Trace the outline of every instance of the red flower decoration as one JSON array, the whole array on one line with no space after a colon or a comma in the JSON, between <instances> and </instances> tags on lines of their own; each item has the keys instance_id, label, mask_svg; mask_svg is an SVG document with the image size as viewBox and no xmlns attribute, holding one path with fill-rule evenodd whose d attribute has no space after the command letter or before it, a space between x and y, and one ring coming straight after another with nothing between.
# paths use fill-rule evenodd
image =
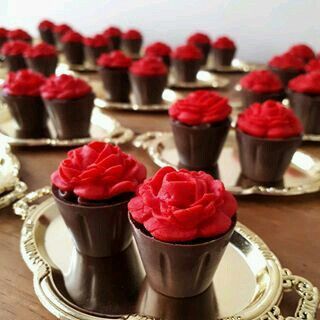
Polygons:
<instances>
[{"instance_id":1,"label":"red flower decoration","mask_svg":"<svg viewBox=\"0 0 320 320\"><path fill-rule=\"evenodd\" d=\"M162 42L154 42L145 48L145 55L152 55L161 57L165 56L169 56L171 53L171 48L166 44Z\"/></svg>"},{"instance_id":2,"label":"red flower decoration","mask_svg":"<svg viewBox=\"0 0 320 320\"><path fill-rule=\"evenodd\" d=\"M135 62L133 62L130 68L130 72L137 75L146 76L163 75L167 74L168 71L166 66L161 59L161 58L153 56L146 56L141 59Z\"/></svg>"},{"instance_id":3,"label":"red flower decoration","mask_svg":"<svg viewBox=\"0 0 320 320\"><path fill-rule=\"evenodd\" d=\"M28 41L32 39L32 38L25 30L21 29L13 29L15 30L8 31L8 33L7 35L10 40L17 40Z\"/></svg>"},{"instance_id":4,"label":"red flower decoration","mask_svg":"<svg viewBox=\"0 0 320 320\"><path fill-rule=\"evenodd\" d=\"M103 54L98 58L97 63L100 66L108 68L129 68L132 62L131 58L126 56L122 51L118 50L116 50L108 54L106 53Z\"/></svg>"},{"instance_id":5,"label":"red flower decoration","mask_svg":"<svg viewBox=\"0 0 320 320\"><path fill-rule=\"evenodd\" d=\"M41 43L34 46L27 48L24 53L24 56L29 58L33 58L43 56L56 56L57 54L55 47L46 43Z\"/></svg>"},{"instance_id":6,"label":"red flower decoration","mask_svg":"<svg viewBox=\"0 0 320 320\"><path fill-rule=\"evenodd\" d=\"M302 44L298 44L291 47L288 52L304 60L305 61L315 58L315 54L313 50L308 45Z\"/></svg>"},{"instance_id":7,"label":"red flower decoration","mask_svg":"<svg viewBox=\"0 0 320 320\"><path fill-rule=\"evenodd\" d=\"M38 26L39 29L42 30L50 30L52 31L54 29L55 25L52 21L48 20L44 20L40 22Z\"/></svg>"},{"instance_id":8,"label":"red flower decoration","mask_svg":"<svg viewBox=\"0 0 320 320\"><path fill-rule=\"evenodd\" d=\"M23 41L17 40L15 41L9 41L3 44L3 45L1 48L1 53L5 56L21 55L28 49L30 45Z\"/></svg>"},{"instance_id":9,"label":"red flower decoration","mask_svg":"<svg viewBox=\"0 0 320 320\"><path fill-rule=\"evenodd\" d=\"M289 52L288 52L281 55L275 56L268 62L269 66L276 68L282 69L286 69L303 70L304 68L304 60L296 56Z\"/></svg>"},{"instance_id":10,"label":"red flower decoration","mask_svg":"<svg viewBox=\"0 0 320 320\"><path fill-rule=\"evenodd\" d=\"M182 60L198 60L202 59L202 53L200 49L199 49L194 45L187 44L187 45L180 46L178 47L172 52L171 57L175 59Z\"/></svg>"},{"instance_id":11,"label":"red flower decoration","mask_svg":"<svg viewBox=\"0 0 320 320\"><path fill-rule=\"evenodd\" d=\"M134 29L129 29L129 30L123 33L122 32L122 37L123 39L132 40L137 40L142 39L142 35L138 30Z\"/></svg>"},{"instance_id":12,"label":"red flower decoration","mask_svg":"<svg viewBox=\"0 0 320 320\"><path fill-rule=\"evenodd\" d=\"M234 41L229 38L225 36L223 36L218 38L212 43L212 47L220 49L234 49L236 46L234 42Z\"/></svg>"},{"instance_id":13,"label":"red flower decoration","mask_svg":"<svg viewBox=\"0 0 320 320\"><path fill-rule=\"evenodd\" d=\"M103 35L99 34L92 37L88 37L83 39L85 40L83 41L86 46L93 47L98 48L96 47L101 47L108 46L108 40Z\"/></svg>"},{"instance_id":14,"label":"red flower decoration","mask_svg":"<svg viewBox=\"0 0 320 320\"><path fill-rule=\"evenodd\" d=\"M63 43L73 42L77 43L81 43L83 42L83 38L81 34L72 30L68 31L62 36L62 37L60 41Z\"/></svg>"},{"instance_id":15,"label":"red flower decoration","mask_svg":"<svg viewBox=\"0 0 320 320\"><path fill-rule=\"evenodd\" d=\"M190 44L196 45L199 44L210 44L210 40L209 36L203 33L198 32L193 34L187 39L187 43Z\"/></svg>"},{"instance_id":16,"label":"red flower decoration","mask_svg":"<svg viewBox=\"0 0 320 320\"><path fill-rule=\"evenodd\" d=\"M308 72L316 71L320 71L320 60L319 58L317 59L313 59L309 61L305 67L305 71Z\"/></svg>"},{"instance_id":17,"label":"red flower decoration","mask_svg":"<svg viewBox=\"0 0 320 320\"><path fill-rule=\"evenodd\" d=\"M289 82L288 86L292 91L308 94L312 94L319 95L320 93L320 72L318 71L314 71L309 73L300 75L293 79Z\"/></svg>"}]
</instances>

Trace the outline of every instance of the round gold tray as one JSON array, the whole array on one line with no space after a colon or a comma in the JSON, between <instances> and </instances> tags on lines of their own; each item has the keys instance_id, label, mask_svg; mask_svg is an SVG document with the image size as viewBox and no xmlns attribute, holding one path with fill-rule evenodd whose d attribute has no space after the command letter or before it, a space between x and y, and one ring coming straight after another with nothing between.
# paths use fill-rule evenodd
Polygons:
<instances>
[{"instance_id":1,"label":"round gold tray","mask_svg":"<svg viewBox=\"0 0 320 320\"><path fill-rule=\"evenodd\" d=\"M110 258L91 258L80 255L75 249L67 229L50 194L50 187L46 187L29 194L14 205L15 213L25 219L22 229L20 245L22 257L34 275L34 288L37 296L46 309L59 319L70 320L82 319L91 320L106 319L129 320L150 320L155 319L170 320L183 319L204 319L208 320L219 319L284 319L279 306L285 291L296 291L300 299L296 310L291 310L295 316L289 319L314 319L319 300L318 290L308 280L291 274L289 270L282 268L277 258L262 240L242 224L238 222L234 234L213 280L213 285L201 295L185 299L170 298L153 291L145 277L145 273L134 243L122 253ZM40 204L33 204L45 195L50 197Z\"/></svg>"}]
</instances>

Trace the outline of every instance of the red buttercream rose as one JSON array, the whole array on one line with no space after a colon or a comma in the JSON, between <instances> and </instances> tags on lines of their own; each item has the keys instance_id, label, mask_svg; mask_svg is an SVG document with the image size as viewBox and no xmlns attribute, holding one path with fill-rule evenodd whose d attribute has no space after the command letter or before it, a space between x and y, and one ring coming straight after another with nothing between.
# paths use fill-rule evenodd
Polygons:
<instances>
[{"instance_id":1,"label":"red buttercream rose","mask_svg":"<svg viewBox=\"0 0 320 320\"><path fill-rule=\"evenodd\" d=\"M61 24L59 25L55 25L53 29L53 32L57 34L62 35L71 30L73 29L68 25L66 24Z\"/></svg>"},{"instance_id":2,"label":"red buttercream rose","mask_svg":"<svg viewBox=\"0 0 320 320\"><path fill-rule=\"evenodd\" d=\"M55 24L49 20L44 20L40 22L38 26L39 29L42 30L53 30L55 26Z\"/></svg>"},{"instance_id":3,"label":"red buttercream rose","mask_svg":"<svg viewBox=\"0 0 320 320\"><path fill-rule=\"evenodd\" d=\"M197 32L199 33L195 33L188 37L187 42L189 44L197 45L198 44L209 44L210 42L210 40L209 36L203 33Z\"/></svg>"},{"instance_id":4,"label":"red buttercream rose","mask_svg":"<svg viewBox=\"0 0 320 320\"><path fill-rule=\"evenodd\" d=\"M106 29L103 33L104 36L108 38L111 37L121 37L121 33L122 34L120 29L116 27L112 26L110 26L110 27Z\"/></svg>"},{"instance_id":5,"label":"red buttercream rose","mask_svg":"<svg viewBox=\"0 0 320 320\"><path fill-rule=\"evenodd\" d=\"M34 46L27 48L24 52L24 56L28 58L36 58L36 57L57 55L57 52L54 46L50 45L46 43L41 43Z\"/></svg>"},{"instance_id":6,"label":"red buttercream rose","mask_svg":"<svg viewBox=\"0 0 320 320\"><path fill-rule=\"evenodd\" d=\"M229 38L225 36L223 36L218 38L212 43L212 45L213 47L219 49L234 49L236 46L234 42L234 41Z\"/></svg>"},{"instance_id":7,"label":"red buttercream rose","mask_svg":"<svg viewBox=\"0 0 320 320\"><path fill-rule=\"evenodd\" d=\"M189 94L186 98L179 100L172 105L169 110L169 114L172 118L188 125L198 125L204 123L212 123L222 121L226 119L231 112L231 108L228 103L228 99L217 94L217 93L210 91L199 90Z\"/></svg>"},{"instance_id":8,"label":"red buttercream rose","mask_svg":"<svg viewBox=\"0 0 320 320\"><path fill-rule=\"evenodd\" d=\"M102 142L92 142L87 145L70 151L69 150L67 158L60 163L58 170L51 175L51 183L62 191L72 191L78 196L90 200L103 200L111 198L124 193L135 192L138 186L146 177L146 168L140 163L135 160L132 156L125 153L117 146Z\"/></svg>"},{"instance_id":9,"label":"red buttercream rose","mask_svg":"<svg viewBox=\"0 0 320 320\"><path fill-rule=\"evenodd\" d=\"M84 43L86 46L93 47L99 47L108 46L108 41L103 35L99 34L92 37L90 37L84 38Z\"/></svg>"},{"instance_id":10,"label":"red buttercream rose","mask_svg":"<svg viewBox=\"0 0 320 320\"><path fill-rule=\"evenodd\" d=\"M304 60L305 61L315 58L315 54L313 50L307 45L303 44L298 44L291 47L288 52Z\"/></svg>"},{"instance_id":11,"label":"red buttercream rose","mask_svg":"<svg viewBox=\"0 0 320 320\"><path fill-rule=\"evenodd\" d=\"M7 38L8 36L8 30L6 28L0 27L0 38Z\"/></svg>"},{"instance_id":12,"label":"red buttercream rose","mask_svg":"<svg viewBox=\"0 0 320 320\"><path fill-rule=\"evenodd\" d=\"M7 35L10 40L19 40L28 41L32 39L32 38L25 30L21 29L13 29L15 30L8 31Z\"/></svg>"},{"instance_id":13,"label":"red buttercream rose","mask_svg":"<svg viewBox=\"0 0 320 320\"><path fill-rule=\"evenodd\" d=\"M132 62L132 59L124 54L122 51L118 50L110 53L109 54L105 53L100 56L97 61L97 64L102 67L109 68L129 68Z\"/></svg>"},{"instance_id":14,"label":"red buttercream rose","mask_svg":"<svg viewBox=\"0 0 320 320\"><path fill-rule=\"evenodd\" d=\"M92 92L92 88L82 79L73 77L70 75L62 74L64 75L58 76L53 75L47 79L45 83L41 88L41 96L45 99L51 100L54 99L73 99L82 97Z\"/></svg>"},{"instance_id":15,"label":"red buttercream rose","mask_svg":"<svg viewBox=\"0 0 320 320\"><path fill-rule=\"evenodd\" d=\"M162 42L154 42L145 48L145 55L152 55L161 57L165 56L169 56L171 53L171 47L166 44Z\"/></svg>"},{"instance_id":16,"label":"red buttercream rose","mask_svg":"<svg viewBox=\"0 0 320 320\"><path fill-rule=\"evenodd\" d=\"M17 96L40 96L40 88L45 82L45 78L40 74L36 72L27 69L23 69L16 72L9 72L5 81L2 87L5 94Z\"/></svg>"},{"instance_id":17,"label":"red buttercream rose","mask_svg":"<svg viewBox=\"0 0 320 320\"><path fill-rule=\"evenodd\" d=\"M141 34L138 30L134 29L129 29L129 30L123 33L122 34L122 38L124 39L131 40L135 40L142 39L142 35Z\"/></svg>"},{"instance_id":18,"label":"red buttercream rose","mask_svg":"<svg viewBox=\"0 0 320 320\"><path fill-rule=\"evenodd\" d=\"M257 70L251 72L245 76L241 78L240 83L243 88L254 92L261 93L278 92L282 90L283 89L283 85L279 77L270 71L264 70Z\"/></svg>"},{"instance_id":19,"label":"red buttercream rose","mask_svg":"<svg viewBox=\"0 0 320 320\"><path fill-rule=\"evenodd\" d=\"M187 44L188 45L183 45L176 48L171 54L172 58L180 60L198 60L202 59L202 53L200 49L193 45Z\"/></svg>"},{"instance_id":20,"label":"red buttercream rose","mask_svg":"<svg viewBox=\"0 0 320 320\"><path fill-rule=\"evenodd\" d=\"M4 43L2 47L1 48L1 53L5 56L21 55L29 48L29 44L23 41L22 41L16 40L18 41L11 41Z\"/></svg>"},{"instance_id":21,"label":"red buttercream rose","mask_svg":"<svg viewBox=\"0 0 320 320\"><path fill-rule=\"evenodd\" d=\"M145 181L138 189L136 197L130 200L128 207L133 219L139 223L144 225L145 229L155 238L162 241L171 242L184 242L204 238L212 238L220 235L228 231L232 224L231 218L236 214L237 208L237 202L231 193L225 190L223 183L202 171L196 172L183 169L177 171L169 166L161 169L151 178Z\"/></svg>"},{"instance_id":22,"label":"red buttercream rose","mask_svg":"<svg viewBox=\"0 0 320 320\"><path fill-rule=\"evenodd\" d=\"M288 86L292 91L308 94L312 94L319 95L320 93L320 72L318 71L314 71L309 73L298 76L290 81Z\"/></svg>"},{"instance_id":23,"label":"red buttercream rose","mask_svg":"<svg viewBox=\"0 0 320 320\"><path fill-rule=\"evenodd\" d=\"M238 116L237 127L242 131L250 135L257 137L273 139L280 139L298 136L302 133L303 129L299 119L296 116L292 110L287 108L279 102L271 100L268 100L262 104L258 103L254 103L242 113Z\"/></svg>"},{"instance_id":24,"label":"red buttercream rose","mask_svg":"<svg viewBox=\"0 0 320 320\"><path fill-rule=\"evenodd\" d=\"M304 60L294 55L289 52L288 52L281 55L275 56L268 62L269 66L276 68L282 69L286 69L303 70L304 68Z\"/></svg>"},{"instance_id":25,"label":"red buttercream rose","mask_svg":"<svg viewBox=\"0 0 320 320\"><path fill-rule=\"evenodd\" d=\"M153 56L146 56L141 59L135 62L133 62L130 68L130 72L137 75L146 76L163 75L167 74L168 70L166 66L161 59L161 58Z\"/></svg>"},{"instance_id":26,"label":"red buttercream rose","mask_svg":"<svg viewBox=\"0 0 320 320\"><path fill-rule=\"evenodd\" d=\"M309 61L305 66L305 71L308 72L316 71L320 71L320 59L313 59Z\"/></svg>"},{"instance_id":27,"label":"red buttercream rose","mask_svg":"<svg viewBox=\"0 0 320 320\"><path fill-rule=\"evenodd\" d=\"M82 43L83 41L83 36L79 33L72 30L70 30L65 33L60 40L63 43L73 42L74 43Z\"/></svg>"}]
</instances>

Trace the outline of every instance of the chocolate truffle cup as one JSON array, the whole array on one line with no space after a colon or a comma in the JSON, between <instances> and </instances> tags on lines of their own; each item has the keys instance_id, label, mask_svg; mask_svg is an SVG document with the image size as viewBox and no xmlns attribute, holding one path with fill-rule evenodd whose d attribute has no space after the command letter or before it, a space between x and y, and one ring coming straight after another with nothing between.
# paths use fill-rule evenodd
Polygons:
<instances>
[{"instance_id":1,"label":"chocolate truffle cup","mask_svg":"<svg viewBox=\"0 0 320 320\"><path fill-rule=\"evenodd\" d=\"M210 50L211 45L208 43L195 43L196 47L200 49L203 55L203 59L201 61L201 65L204 66L207 64L208 57Z\"/></svg>"},{"instance_id":2,"label":"chocolate truffle cup","mask_svg":"<svg viewBox=\"0 0 320 320\"><path fill-rule=\"evenodd\" d=\"M129 77L127 68L107 68L103 67L98 69L101 76L104 87L108 95L108 100L115 102L122 102L126 103L129 102L130 86Z\"/></svg>"},{"instance_id":3,"label":"chocolate truffle cup","mask_svg":"<svg viewBox=\"0 0 320 320\"><path fill-rule=\"evenodd\" d=\"M216 164L226 139L230 126L230 120L228 117L226 120L209 124L203 124L195 126L190 126L182 123L176 120L171 120L171 126L176 147L178 152L180 164L181 167L191 168L194 170L199 169L210 168Z\"/></svg>"},{"instance_id":4,"label":"chocolate truffle cup","mask_svg":"<svg viewBox=\"0 0 320 320\"><path fill-rule=\"evenodd\" d=\"M93 47L89 46L85 46L85 54L89 62L92 66L95 66L96 64L97 59L99 58L102 53L106 53L110 51L108 46Z\"/></svg>"},{"instance_id":5,"label":"chocolate truffle cup","mask_svg":"<svg viewBox=\"0 0 320 320\"><path fill-rule=\"evenodd\" d=\"M7 42L9 40L5 37L0 37L0 49L3 45L3 44Z\"/></svg>"},{"instance_id":6,"label":"chocolate truffle cup","mask_svg":"<svg viewBox=\"0 0 320 320\"><path fill-rule=\"evenodd\" d=\"M163 55L165 56L161 56L162 61L164 62L167 67L170 67L171 65L171 60L170 55Z\"/></svg>"},{"instance_id":7,"label":"chocolate truffle cup","mask_svg":"<svg viewBox=\"0 0 320 320\"><path fill-rule=\"evenodd\" d=\"M263 93L259 93L243 88L242 87L241 94L241 98L243 107L246 108L250 106L252 104L258 102L258 103L262 103L266 101L267 100L275 100L281 102L285 97L285 93L283 90L276 92Z\"/></svg>"},{"instance_id":8,"label":"chocolate truffle cup","mask_svg":"<svg viewBox=\"0 0 320 320\"><path fill-rule=\"evenodd\" d=\"M56 43L55 38L53 34L52 30L48 29L39 29L40 36L42 40L43 41L51 45L55 45Z\"/></svg>"},{"instance_id":9,"label":"chocolate truffle cup","mask_svg":"<svg viewBox=\"0 0 320 320\"><path fill-rule=\"evenodd\" d=\"M52 194L63 219L71 234L75 246L78 252L84 255L92 257L105 257L114 255L122 251L128 247L132 240L132 235L127 214L128 214L127 205L133 194L126 194L116 200L112 199L100 203L88 202L88 204L80 204L74 201L68 201L61 197L58 187L52 186Z\"/></svg>"},{"instance_id":10,"label":"chocolate truffle cup","mask_svg":"<svg viewBox=\"0 0 320 320\"><path fill-rule=\"evenodd\" d=\"M123 51L129 55L131 56L138 55L140 52L142 44L142 39L122 39L121 42L121 46Z\"/></svg>"},{"instance_id":11,"label":"chocolate truffle cup","mask_svg":"<svg viewBox=\"0 0 320 320\"><path fill-rule=\"evenodd\" d=\"M109 47L111 51L118 50L119 50L121 43L121 37L119 36L112 36L108 38L109 42Z\"/></svg>"},{"instance_id":12,"label":"chocolate truffle cup","mask_svg":"<svg viewBox=\"0 0 320 320\"><path fill-rule=\"evenodd\" d=\"M284 86L287 86L289 81L299 75L304 73L304 70L299 70L290 68L285 69L277 68L269 66L269 69L279 77L282 82Z\"/></svg>"},{"instance_id":13,"label":"chocolate truffle cup","mask_svg":"<svg viewBox=\"0 0 320 320\"><path fill-rule=\"evenodd\" d=\"M94 105L94 93L90 93L82 97L73 99L44 99L44 101L49 117L51 120L56 131L58 139L69 139L82 138L89 137L90 121L92 112Z\"/></svg>"},{"instance_id":14,"label":"chocolate truffle cup","mask_svg":"<svg viewBox=\"0 0 320 320\"><path fill-rule=\"evenodd\" d=\"M190 60L174 59L173 57L172 61L172 65L174 77L177 82L195 82L197 81L196 77L198 72L199 71L201 66L202 60L194 59Z\"/></svg>"},{"instance_id":15,"label":"chocolate truffle cup","mask_svg":"<svg viewBox=\"0 0 320 320\"><path fill-rule=\"evenodd\" d=\"M167 74L163 75L143 76L130 73L129 77L132 89L134 96L135 103L142 105L149 105L160 104L163 102L162 95L167 83Z\"/></svg>"},{"instance_id":16,"label":"chocolate truffle cup","mask_svg":"<svg viewBox=\"0 0 320 320\"><path fill-rule=\"evenodd\" d=\"M18 54L20 55L11 55L5 56L5 64L6 68L10 71L16 71L27 68L26 62L23 56L23 55Z\"/></svg>"},{"instance_id":17,"label":"chocolate truffle cup","mask_svg":"<svg viewBox=\"0 0 320 320\"><path fill-rule=\"evenodd\" d=\"M129 212L129 218L133 234L147 275L148 281L153 289L167 296L178 298L183 298L195 296L205 291L212 283L213 277L221 259L233 233L236 222L236 217L233 218L231 227L223 234L214 238L206 239L185 243L171 243L158 240L153 237L146 231L142 225L134 221Z\"/></svg>"},{"instance_id":18,"label":"chocolate truffle cup","mask_svg":"<svg viewBox=\"0 0 320 320\"><path fill-rule=\"evenodd\" d=\"M44 56L36 57L30 58L32 57L25 58L27 66L34 71L38 72L42 74L47 77L48 77L53 74L55 74L56 66L57 68L58 59L56 55L52 55L48 56Z\"/></svg>"},{"instance_id":19,"label":"chocolate truffle cup","mask_svg":"<svg viewBox=\"0 0 320 320\"><path fill-rule=\"evenodd\" d=\"M212 56L212 62L215 68L216 67L220 67L229 66L231 65L236 52L236 48L227 49L223 49L211 47Z\"/></svg>"},{"instance_id":20,"label":"chocolate truffle cup","mask_svg":"<svg viewBox=\"0 0 320 320\"><path fill-rule=\"evenodd\" d=\"M240 162L242 173L244 176L254 181L265 184L278 182L282 180L283 176L291 161L292 157L302 141L302 135L294 137L279 139L272 139L255 137L247 134L236 128L236 134L238 145Z\"/></svg>"},{"instance_id":21,"label":"chocolate truffle cup","mask_svg":"<svg viewBox=\"0 0 320 320\"><path fill-rule=\"evenodd\" d=\"M82 43L76 42L65 42L67 43L62 43L62 49L67 60L69 64L74 65L83 65L84 63L85 58L84 51L84 47Z\"/></svg>"},{"instance_id":22,"label":"chocolate truffle cup","mask_svg":"<svg viewBox=\"0 0 320 320\"><path fill-rule=\"evenodd\" d=\"M305 134L320 134L320 95L312 95L291 91L293 90L287 90L288 95L290 103L290 107L295 113L300 120L303 126Z\"/></svg>"},{"instance_id":23,"label":"chocolate truffle cup","mask_svg":"<svg viewBox=\"0 0 320 320\"><path fill-rule=\"evenodd\" d=\"M21 138L35 138L44 137L48 136L47 121L47 114L42 100L40 96L18 96L2 93L2 97L7 104L10 112L12 116L15 120L17 124L18 128L16 132L17 136Z\"/></svg>"}]
</instances>

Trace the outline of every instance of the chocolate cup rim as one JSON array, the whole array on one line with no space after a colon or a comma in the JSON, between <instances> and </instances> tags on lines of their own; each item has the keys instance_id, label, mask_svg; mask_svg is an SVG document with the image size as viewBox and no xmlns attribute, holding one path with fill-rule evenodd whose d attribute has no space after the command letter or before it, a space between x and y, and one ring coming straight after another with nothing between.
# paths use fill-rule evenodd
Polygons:
<instances>
[{"instance_id":1,"label":"chocolate cup rim","mask_svg":"<svg viewBox=\"0 0 320 320\"><path fill-rule=\"evenodd\" d=\"M286 92L286 93L289 97L289 99L291 94L296 94L301 95L308 98L315 100L320 101L320 91L318 94L314 94L299 92L293 90L289 88L287 88L285 92Z\"/></svg>"},{"instance_id":2,"label":"chocolate cup rim","mask_svg":"<svg viewBox=\"0 0 320 320\"><path fill-rule=\"evenodd\" d=\"M58 59L58 54L44 54L42 55L37 56L33 57L29 57L24 55L22 56L26 59L33 59L42 58L46 58L57 57Z\"/></svg>"},{"instance_id":3,"label":"chocolate cup rim","mask_svg":"<svg viewBox=\"0 0 320 320\"><path fill-rule=\"evenodd\" d=\"M302 68L303 69L289 68L281 68L272 66L269 64L268 63L268 67L271 71L273 70L277 71L281 71L290 73L294 73L302 71L302 72L306 71Z\"/></svg>"},{"instance_id":4,"label":"chocolate cup rim","mask_svg":"<svg viewBox=\"0 0 320 320\"><path fill-rule=\"evenodd\" d=\"M264 92L257 92L249 89L242 86L241 89L241 91L246 92L257 94L285 94L286 92L285 88L283 87L280 91ZM266 99L269 100L274 100L272 99Z\"/></svg>"},{"instance_id":5,"label":"chocolate cup rim","mask_svg":"<svg viewBox=\"0 0 320 320\"><path fill-rule=\"evenodd\" d=\"M70 201L64 200L60 198L56 195L56 191L60 189L59 188L52 184L51 187L52 195L56 201L58 201L61 203L66 203L71 206L73 207L80 208L108 208L121 205L130 201L130 199L124 200L111 204L102 204L100 205L98 204L94 206L86 205L81 204L72 202Z\"/></svg>"},{"instance_id":6,"label":"chocolate cup rim","mask_svg":"<svg viewBox=\"0 0 320 320\"><path fill-rule=\"evenodd\" d=\"M302 132L300 135L286 138L280 138L276 139L274 138L270 138L264 137L266 138L261 137L257 137L249 134L245 132L238 128L238 125L235 129L237 134L238 133L239 133L254 139L261 142L267 141L274 142L292 141L297 140L302 140L303 134Z\"/></svg>"},{"instance_id":7,"label":"chocolate cup rim","mask_svg":"<svg viewBox=\"0 0 320 320\"><path fill-rule=\"evenodd\" d=\"M130 67L129 69L129 76L136 77L144 78L161 77L168 77L169 73L169 71L168 69L166 73L156 74L147 74L149 75L143 74L137 74L131 71L130 72Z\"/></svg>"},{"instance_id":8,"label":"chocolate cup rim","mask_svg":"<svg viewBox=\"0 0 320 320\"><path fill-rule=\"evenodd\" d=\"M71 101L75 101L80 100L88 96L88 97L92 97L94 99L96 96L94 92L92 91L80 97L68 99L51 99L41 98L45 101L54 102L60 102Z\"/></svg>"},{"instance_id":9,"label":"chocolate cup rim","mask_svg":"<svg viewBox=\"0 0 320 320\"><path fill-rule=\"evenodd\" d=\"M200 130L205 130L209 128L202 128L201 125L205 125L207 124L211 126L209 127L216 127L224 125L226 123L232 124L231 123L230 115L224 119L219 121L212 122L208 122L202 123L198 125L189 125L171 117L170 118L170 122L176 124L177 124L185 128L189 128L190 129L194 128Z\"/></svg>"},{"instance_id":10,"label":"chocolate cup rim","mask_svg":"<svg viewBox=\"0 0 320 320\"><path fill-rule=\"evenodd\" d=\"M129 71L130 66L128 67L107 67L98 65L98 70L112 70L117 71L115 70L124 71Z\"/></svg>"},{"instance_id":11,"label":"chocolate cup rim","mask_svg":"<svg viewBox=\"0 0 320 320\"><path fill-rule=\"evenodd\" d=\"M180 247L185 248L196 247L200 247L204 246L209 245L214 242L223 238L235 229L238 219L238 215L237 210L235 213L231 218L232 223L228 230L212 239L213 238L207 238L211 240L201 242L201 243L190 244L186 244L182 242L180 243L177 242L175 243L168 242L159 240L152 236L150 236L146 234L137 227L136 227L135 223L142 225L139 222L135 221L131 215L130 211L128 209L128 219L132 227L136 231L142 236L146 239L154 241L160 244L165 245L171 247Z\"/></svg>"},{"instance_id":12,"label":"chocolate cup rim","mask_svg":"<svg viewBox=\"0 0 320 320\"><path fill-rule=\"evenodd\" d=\"M186 62L195 61L199 61L201 62L203 58L204 57L199 58L185 59L173 57L171 54L170 57L172 61L172 62L177 61L182 61Z\"/></svg>"},{"instance_id":13,"label":"chocolate cup rim","mask_svg":"<svg viewBox=\"0 0 320 320\"><path fill-rule=\"evenodd\" d=\"M15 95L7 93L2 89L0 92L0 95L3 97L15 97L22 98L20 97L27 98L38 98L42 99L40 92L39 95Z\"/></svg>"}]
</instances>

